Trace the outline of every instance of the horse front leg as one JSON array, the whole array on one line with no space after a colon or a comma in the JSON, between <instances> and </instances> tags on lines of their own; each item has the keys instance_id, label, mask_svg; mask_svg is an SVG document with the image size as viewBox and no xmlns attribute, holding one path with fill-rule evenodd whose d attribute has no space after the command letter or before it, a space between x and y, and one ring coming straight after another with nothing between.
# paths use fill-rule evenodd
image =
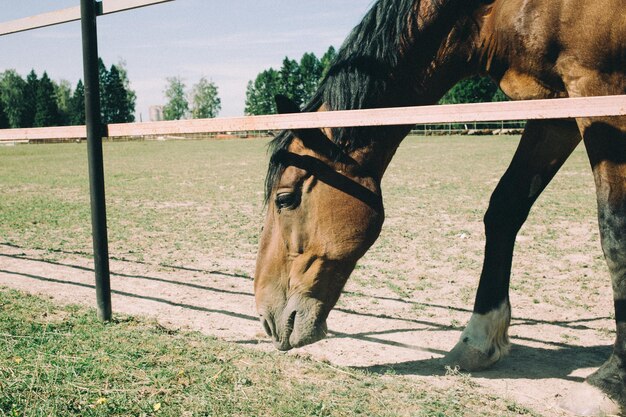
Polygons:
<instances>
[{"instance_id":1,"label":"horse front leg","mask_svg":"<svg viewBox=\"0 0 626 417\"><path fill-rule=\"evenodd\" d=\"M533 204L581 140L581 136L574 121L570 120L543 120L528 122L512 161L493 193L484 219L486 238L485 256L474 306L473 314L459 341L445 359L447 364L471 371L487 368L508 353L510 345L508 337L508 330L511 314L511 310L508 293L513 252L516 236L526 219Z\"/></svg>"},{"instance_id":2,"label":"horse front leg","mask_svg":"<svg viewBox=\"0 0 626 417\"><path fill-rule=\"evenodd\" d=\"M616 328L616 338L611 356L599 369L588 377L586 383L575 393L564 400L563 406L582 415L626 414L626 118L604 118L606 119L583 120L579 122L595 179L601 244L612 280Z\"/></svg>"}]
</instances>

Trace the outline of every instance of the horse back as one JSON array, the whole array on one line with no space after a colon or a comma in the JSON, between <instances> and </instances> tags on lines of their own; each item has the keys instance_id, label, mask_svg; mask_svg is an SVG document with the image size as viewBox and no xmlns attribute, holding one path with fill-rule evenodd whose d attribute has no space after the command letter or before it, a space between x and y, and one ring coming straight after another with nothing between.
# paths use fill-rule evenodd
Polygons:
<instances>
[{"instance_id":1,"label":"horse back","mask_svg":"<svg viewBox=\"0 0 626 417\"><path fill-rule=\"evenodd\" d=\"M484 71L500 82L503 91L515 99L524 99L616 94L626 94L626 8L623 0L497 0L484 9L477 48Z\"/></svg>"}]
</instances>

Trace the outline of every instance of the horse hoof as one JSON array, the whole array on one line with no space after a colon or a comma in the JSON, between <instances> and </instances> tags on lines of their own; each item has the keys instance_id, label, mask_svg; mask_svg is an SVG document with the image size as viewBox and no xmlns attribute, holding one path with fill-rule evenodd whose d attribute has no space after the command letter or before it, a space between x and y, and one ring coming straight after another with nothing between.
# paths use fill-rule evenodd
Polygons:
<instances>
[{"instance_id":1,"label":"horse hoof","mask_svg":"<svg viewBox=\"0 0 626 417\"><path fill-rule=\"evenodd\" d=\"M617 416L622 415L619 405L611 399L599 389L585 382L575 389L559 402L559 406L563 409L572 413L578 416L592 416L596 417L613 416Z\"/></svg>"},{"instance_id":2,"label":"horse hoof","mask_svg":"<svg viewBox=\"0 0 626 417\"><path fill-rule=\"evenodd\" d=\"M448 353L444 359L444 364L453 368L456 367L466 371L478 371L486 369L496 363L500 358L500 354L495 354L489 355L477 349L462 341L459 341L455 347Z\"/></svg>"}]
</instances>

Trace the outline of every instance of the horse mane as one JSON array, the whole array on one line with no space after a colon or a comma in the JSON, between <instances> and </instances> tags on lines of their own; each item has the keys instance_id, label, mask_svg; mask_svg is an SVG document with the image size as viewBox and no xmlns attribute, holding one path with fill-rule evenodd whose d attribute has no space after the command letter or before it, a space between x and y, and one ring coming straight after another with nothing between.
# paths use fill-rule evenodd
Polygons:
<instances>
[{"instance_id":1,"label":"horse mane","mask_svg":"<svg viewBox=\"0 0 626 417\"><path fill-rule=\"evenodd\" d=\"M340 48L326 75L322 80L316 92L304 108L302 112L315 112L324 104L331 110L348 110L409 105L415 94L407 84L406 75L399 70L407 59L413 59L408 53L418 37L419 29L424 23L424 16L420 16L421 5L425 0L378 0L366 14L361 22L353 29ZM357 128L332 128L332 139L345 153L369 145L386 127L359 127ZM280 156L288 148L294 137L292 131L281 131L269 144L268 151L271 155L268 171L265 182L265 199L266 203L284 167L280 160ZM442 6L456 0L428 0L432 12L439 10Z\"/></svg>"}]
</instances>

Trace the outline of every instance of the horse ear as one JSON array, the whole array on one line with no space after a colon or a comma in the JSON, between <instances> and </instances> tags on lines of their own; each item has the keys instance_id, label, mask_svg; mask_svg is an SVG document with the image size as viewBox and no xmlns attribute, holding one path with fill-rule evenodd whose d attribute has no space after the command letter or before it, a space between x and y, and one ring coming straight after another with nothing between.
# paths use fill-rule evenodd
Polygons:
<instances>
[{"instance_id":1,"label":"horse ear","mask_svg":"<svg viewBox=\"0 0 626 417\"><path fill-rule=\"evenodd\" d=\"M300 109L298 105L288 97L284 95L275 95L275 100L278 114L300 113Z\"/></svg>"},{"instance_id":2,"label":"horse ear","mask_svg":"<svg viewBox=\"0 0 626 417\"><path fill-rule=\"evenodd\" d=\"M292 132L308 147L326 155L329 154L334 155L336 145L335 145L324 135L320 129L314 128L309 129L291 129ZM301 111L298 105L292 100L286 96L282 95L276 95L275 97L278 113L283 114L300 113Z\"/></svg>"}]
</instances>

